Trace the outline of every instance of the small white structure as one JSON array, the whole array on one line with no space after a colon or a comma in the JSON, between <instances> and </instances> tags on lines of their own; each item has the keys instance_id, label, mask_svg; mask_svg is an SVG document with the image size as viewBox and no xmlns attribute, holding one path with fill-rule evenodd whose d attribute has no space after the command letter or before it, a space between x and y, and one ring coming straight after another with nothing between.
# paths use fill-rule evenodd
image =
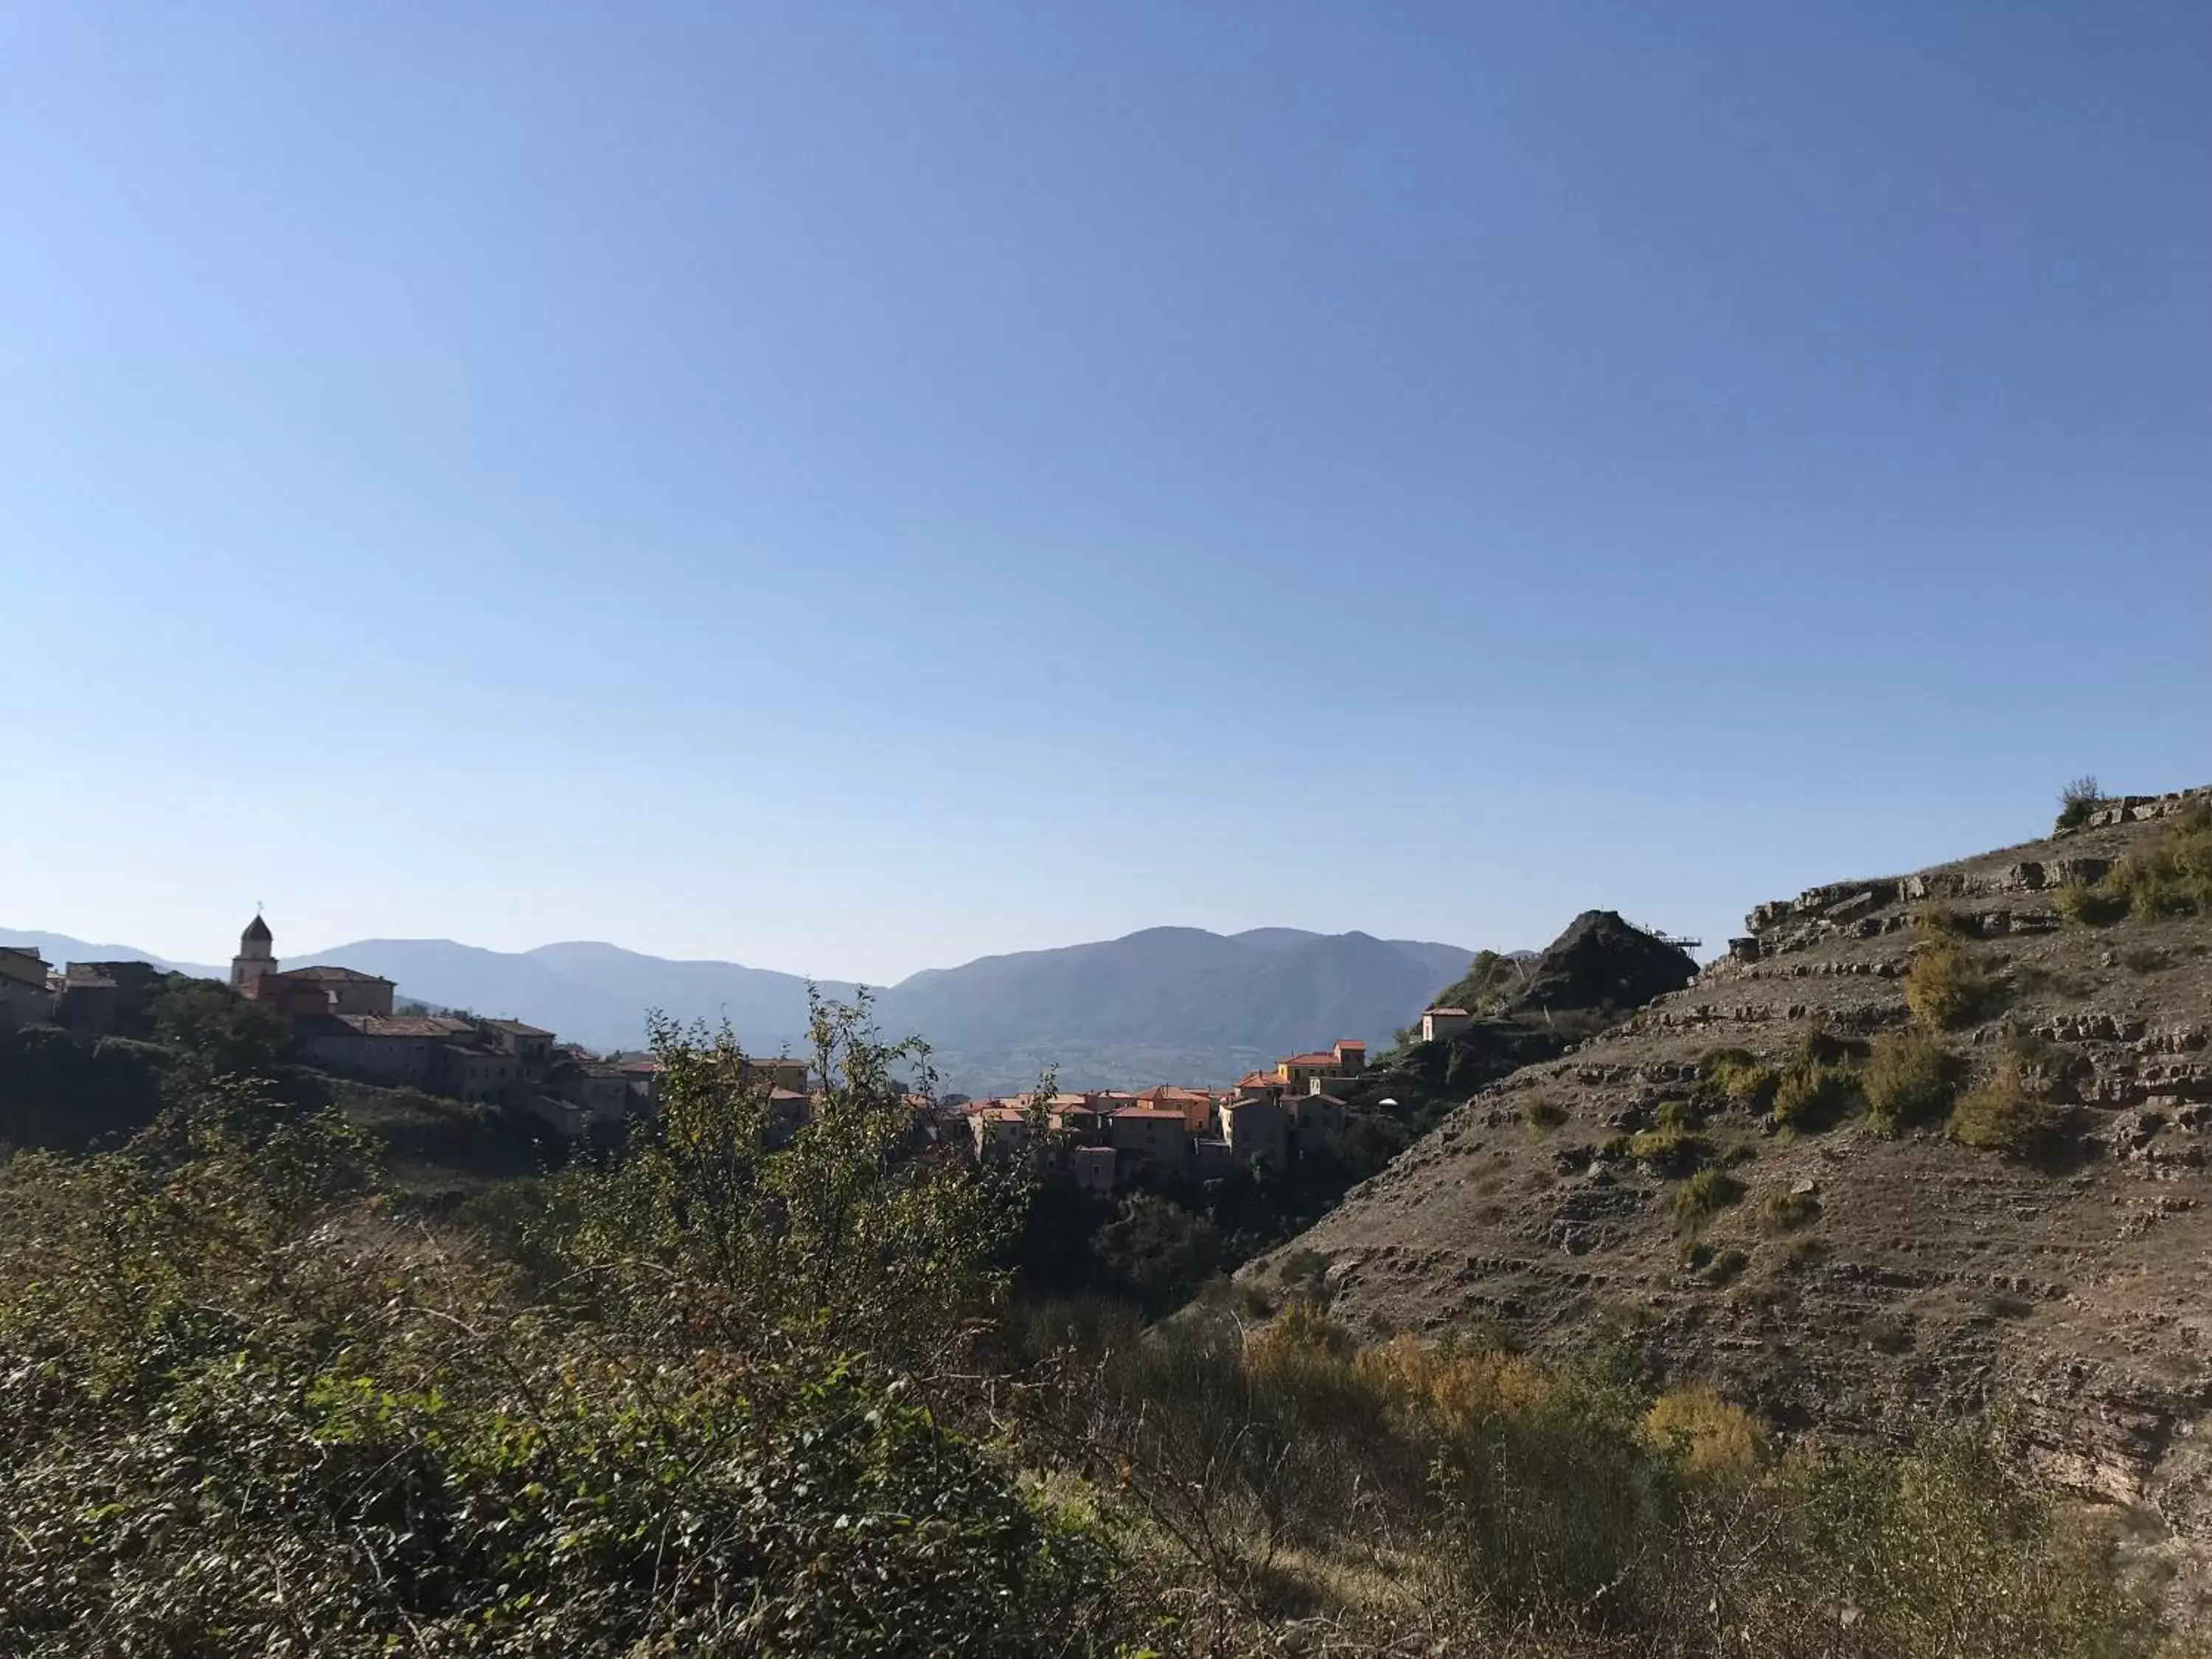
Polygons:
<instances>
[{"instance_id":1,"label":"small white structure","mask_svg":"<svg viewBox=\"0 0 2212 1659\"><path fill-rule=\"evenodd\" d=\"M1466 1027L1473 1018L1466 1009L1451 1006L1430 1007L1423 1012L1421 1025L1423 1042L1432 1042L1442 1039Z\"/></svg>"}]
</instances>

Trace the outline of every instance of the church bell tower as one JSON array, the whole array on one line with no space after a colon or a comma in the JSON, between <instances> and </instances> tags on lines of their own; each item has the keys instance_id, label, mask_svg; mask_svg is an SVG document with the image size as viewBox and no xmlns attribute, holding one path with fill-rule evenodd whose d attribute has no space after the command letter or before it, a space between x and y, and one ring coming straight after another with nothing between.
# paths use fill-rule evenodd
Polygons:
<instances>
[{"instance_id":1,"label":"church bell tower","mask_svg":"<svg viewBox=\"0 0 2212 1659\"><path fill-rule=\"evenodd\" d=\"M232 960L229 981L232 988L250 1000L256 997L262 975L277 972L277 961L272 952L273 936L264 918L258 913L241 934L239 953Z\"/></svg>"}]
</instances>

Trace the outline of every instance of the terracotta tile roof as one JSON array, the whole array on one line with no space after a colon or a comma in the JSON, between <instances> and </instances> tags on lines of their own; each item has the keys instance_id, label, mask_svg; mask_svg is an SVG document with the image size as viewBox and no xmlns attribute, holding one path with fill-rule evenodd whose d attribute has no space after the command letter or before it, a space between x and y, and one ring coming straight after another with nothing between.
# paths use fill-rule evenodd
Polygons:
<instances>
[{"instance_id":1,"label":"terracotta tile roof","mask_svg":"<svg viewBox=\"0 0 2212 1659\"><path fill-rule=\"evenodd\" d=\"M393 982L379 975L337 965L311 965L285 971L274 976L290 981L317 981L385 984Z\"/></svg>"},{"instance_id":2,"label":"terracotta tile roof","mask_svg":"<svg viewBox=\"0 0 2212 1659\"><path fill-rule=\"evenodd\" d=\"M1243 1074L1238 1081L1237 1087L1270 1087L1278 1086L1281 1080L1273 1072L1255 1072Z\"/></svg>"},{"instance_id":3,"label":"terracotta tile roof","mask_svg":"<svg viewBox=\"0 0 2212 1659\"><path fill-rule=\"evenodd\" d=\"M494 1018L483 1021L483 1025L516 1036L550 1037L556 1034L551 1031L533 1026L518 1020L505 1018Z\"/></svg>"},{"instance_id":4,"label":"terracotta tile roof","mask_svg":"<svg viewBox=\"0 0 2212 1659\"><path fill-rule=\"evenodd\" d=\"M392 1038L447 1038L469 1035L472 1029L468 1022L443 1016L414 1017L392 1017L362 1015L337 1015L338 1021L361 1036Z\"/></svg>"},{"instance_id":5,"label":"terracotta tile roof","mask_svg":"<svg viewBox=\"0 0 2212 1659\"><path fill-rule=\"evenodd\" d=\"M1147 1106L1124 1106L1114 1109L1108 1115L1115 1120L1130 1119L1146 1121L1173 1121L1178 1122L1183 1121L1183 1115L1180 1110L1168 1108Z\"/></svg>"},{"instance_id":6,"label":"terracotta tile roof","mask_svg":"<svg viewBox=\"0 0 2212 1659\"><path fill-rule=\"evenodd\" d=\"M1293 1066L1327 1066L1334 1064L1337 1057L1333 1051L1318 1051L1286 1057L1280 1064Z\"/></svg>"}]
</instances>

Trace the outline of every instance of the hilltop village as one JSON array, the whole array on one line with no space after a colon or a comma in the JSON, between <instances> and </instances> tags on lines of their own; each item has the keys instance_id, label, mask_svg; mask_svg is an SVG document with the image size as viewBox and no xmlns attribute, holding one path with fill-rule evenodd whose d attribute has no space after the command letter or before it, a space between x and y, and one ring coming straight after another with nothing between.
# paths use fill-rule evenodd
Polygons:
<instances>
[{"instance_id":1,"label":"hilltop village","mask_svg":"<svg viewBox=\"0 0 2212 1659\"><path fill-rule=\"evenodd\" d=\"M656 1111L659 1063L647 1054L598 1055L526 1021L403 1005L392 980L337 964L283 968L268 921L257 914L243 931L228 975L231 993L283 1021L297 1061L340 1078L495 1108L520 1126L566 1140L612 1139L631 1119ZM1362 1111L1349 1097L1370 1077L1365 1042L1341 1038L1327 1048L1291 1054L1223 1090L1164 1085L1137 1091L1100 1091L972 1099L957 1094L913 1102L929 1139L988 1166L1025 1164L1041 1176L1110 1194L1142 1178L1206 1179L1337 1151ZM0 946L0 1033L52 1024L81 1043L145 1035L153 1004L173 977L144 961L70 962L57 970L32 951ZM768 1090L771 1140L787 1139L809 1117L819 1085L803 1059L750 1059ZM1420 1016L1422 1040L1441 1039L1468 1024L1465 1009L1436 1006Z\"/></svg>"},{"instance_id":2,"label":"hilltop village","mask_svg":"<svg viewBox=\"0 0 2212 1659\"><path fill-rule=\"evenodd\" d=\"M602 1058L520 1019L400 1009L392 980L337 964L282 969L268 922L258 914L242 933L228 983L236 997L279 1016L289 1030L293 1054L301 1064L356 1081L495 1107L568 1139L617 1133L632 1114L652 1111L658 1064L648 1057ZM71 963L54 970L33 951L0 947L0 1032L38 1024L53 1024L81 1042L145 1035L152 1008L173 977L143 961ZM803 1103L805 1068L800 1062L763 1061L779 1097Z\"/></svg>"}]
</instances>

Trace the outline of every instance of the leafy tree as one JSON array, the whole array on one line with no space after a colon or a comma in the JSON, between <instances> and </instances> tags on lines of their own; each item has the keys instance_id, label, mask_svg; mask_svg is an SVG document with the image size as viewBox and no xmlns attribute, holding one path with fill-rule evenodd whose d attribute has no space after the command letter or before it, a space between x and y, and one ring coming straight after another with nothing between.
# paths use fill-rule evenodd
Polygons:
<instances>
[{"instance_id":1,"label":"leafy tree","mask_svg":"<svg viewBox=\"0 0 2212 1659\"><path fill-rule=\"evenodd\" d=\"M151 1025L156 1040L197 1059L214 1072L228 1074L265 1074L289 1056L292 1037L288 1022L274 1009L244 998L216 981L175 974L149 1006Z\"/></svg>"},{"instance_id":2,"label":"leafy tree","mask_svg":"<svg viewBox=\"0 0 2212 1659\"><path fill-rule=\"evenodd\" d=\"M613 1292L620 1307L725 1339L890 1355L915 1362L944 1356L967 1316L988 1310L1004 1295L1004 1275L996 1264L1019 1222L1019 1187L932 1154L921 1132L927 1119L894 1068L914 1066L929 1094L927 1047L916 1042L885 1042L875 1033L865 992L853 1005L814 997L810 1021L816 1073L824 1080L806 1121L786 1145L771 1147L769 1082L726 1030L718 1036L657 1024L653 1047L660 1064L659 1120L613 1170L577 1173L564 1196L576 1219L553 1247Z\"/></svg>"},{"instance_id":3,"label":"leafy tree","mask_svg":"<svg viewBox=\"0 0 2212 1659\"><path fill-rule=\"evenodd\" d=\"M1130 1194L1119 1217L1100 1231L1099 1253L1149 1306L1164 1306L1193 1291L1218 1268L1221 1241L1212 1221L1160 1196L1141 1191Z\"/></svg>"}]
</instances>

